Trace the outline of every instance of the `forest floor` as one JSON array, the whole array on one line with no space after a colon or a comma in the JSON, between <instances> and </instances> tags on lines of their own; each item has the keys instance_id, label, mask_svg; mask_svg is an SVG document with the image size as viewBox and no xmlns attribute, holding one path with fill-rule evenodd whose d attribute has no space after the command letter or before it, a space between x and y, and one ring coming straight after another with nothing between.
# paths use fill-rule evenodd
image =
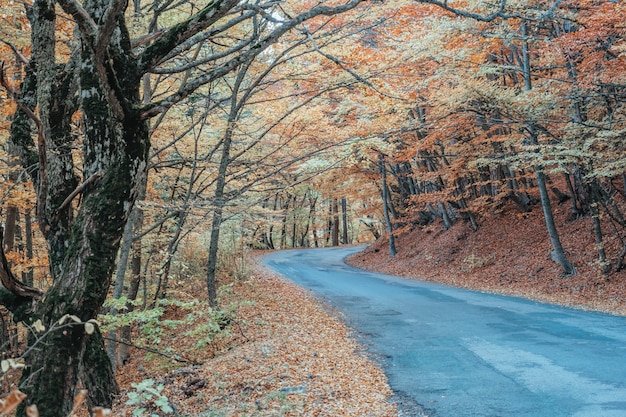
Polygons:
<instances>
[{"instance_id":1,"label":"forest floor","mask_svg":"<svg viewBox=\"0 0 626 417\"><path fill-rule=\"evenodd\" d=\"M603 274L600 269L591 218L572 219L569 207L565 204L553 206L560 236L568 257L578 272L573 276L563 276L559 265L552 261L550 256L551 246L540 207L536 206L528 213L522 213L514 207L506 205L504 210L481 219L479 229L473 232L467 224L460 221L448 230L444 230L441 224L435 223L399 234L396 239L397 255L390 258L387 238L381 238L363 252L349 258L347 263L359 268L486 292L517 296L528 299L621 315L626 315L626 271ZM618 238L607 233L605 240L607 256L614 266L622 246Z\"/></svg>"},{"instance_id":2,"label":"forest floor","mask_svg":"<svg viewBox=\"0 0 626 417\"><path fill-rule=\"evenodd\" d=\"M273 274L261 265L257 256L252 256L247 279L233 281L223 304L238 304L237 315L227 331L219 332L201 350L196 343L207 323L194 323L195 333L174 328L169 330L153 348L185 357L188 362L182 363L163 356L135 349L129 363L117 372L123 394L112 413L117 416L130 415L137 406L125 405L128 392L135 390L130 383L150 379L165 386L162 392L176 408L178 416L202 417L261 416L399 416L394 397L381 370L361 349L336 312L330 311L307 292ZM437 224L404 232L397 237L398 254L393 258L388 255L388 240L381 239L359 254L354 255L347 261L356 267L481 291L510 295L580 308L626 315L626 271L604 274L599 270L591 221L587 218L570 219L568 207L556 205L555 213L564 246L577 271L576 276L564 277L550 257L550 245L540 209L536 206L531 213L516 213L513 207L481 219L479 230L474 231L460 221L447 231ZM192 299L205 291L201 280L185 282L187 298ZM608 237L606 250L614 263L621 243ZM164 319L181 319L187 312L174 306L168 306ZM154 399L146 401L148 411L155 411Z\"/></svg>"},{"instance_id":3,"label":"forest floor","mask_svg":"<svg viewBox=\"0 0 626 417\"><path fill-rule=\"evenodd\" d=\"M152 379L155 386L163 385L162 393L176 409L178 416L199 417L264 416L353 416L389 417L398 415L385 375L366 355L336 314L330 311L304 290L272 273L261 265L257 257L252 255L250 271L246 279L231 283L230 290L221 302L238 305L236 317L227 330L219 333L203 350L197 347L198 337L189 336L189 329L172 329L162 335L160 344L150 346L171 354L176 353L190 362L185 364L160 355L134 349L129 363L117 370L122 394L113 411L114 416L130 416L138 405L126 405L129 392L137 390L130 384ZM163 319L181 319L187 312L169 305ZM205 290L200 281L188 288L189 296L202 294ZM155 398L145 401L146 414L157 411ZM203 323L194 323L194 327L202 331Z\"/></svg>"}]
</instances>

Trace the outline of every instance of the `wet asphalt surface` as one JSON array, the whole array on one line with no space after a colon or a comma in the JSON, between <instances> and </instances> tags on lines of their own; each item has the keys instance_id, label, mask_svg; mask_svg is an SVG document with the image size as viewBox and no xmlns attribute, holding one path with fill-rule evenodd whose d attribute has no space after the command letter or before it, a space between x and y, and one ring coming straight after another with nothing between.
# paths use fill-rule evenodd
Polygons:
<instances>
[{"instance_id":1,"label":"wet asphalt surface","mask_svg":"<svg viewBox=\"0 0 626 417\"><path fill-rule=\"evenodd\" d=\"M309 289L339 312L348 325L357 331L359 340L384 369L403 416L463 417L626 417L626 317L587 312L514 298L468 291L425 282L410 280L354 269L344 264L343 259L363 247L276 251L263 259L267 266L303 287Z\"/></svg>"}]
</instances>

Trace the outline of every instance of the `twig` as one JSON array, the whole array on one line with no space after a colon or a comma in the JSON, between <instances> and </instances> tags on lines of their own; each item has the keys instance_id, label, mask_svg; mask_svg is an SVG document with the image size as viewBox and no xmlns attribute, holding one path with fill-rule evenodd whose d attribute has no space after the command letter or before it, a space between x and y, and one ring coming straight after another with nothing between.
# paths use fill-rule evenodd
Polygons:
<instances>
[{"instance_id":1,"label":"twig","mask_svg":"<svg viewBox=\"0 0 626 417\"><path fill-rule=\"evenodd\" d=\"M104 339L110 341L132 347L152 353L183 363L189 363L195 365L202 365L202 363L194 360L185 358L178 354L174 355L170 355L168 354L152 348L137 345L127 341L110 338L105 336Z\"/></svg>"},{"instance_id":2,"label":"twig","mask_svg":"<svg viewBox=\"0 0 626 417\"><path fill-rule=\"evenodd\" d=\"M29 60L18 50L16 46L6 40L0 39L0 41L10 47L19 61L23 63L24 65L28 65L29 64Z\"/></svg>"},{"instance_id":3,"label":"twig","mask_svg":"<svg viewBox=\"0 0 626 417\"><path fill-rule=\"evenodd\" d=\"M83 192L86 187L101 178L102 178L102 172L97 172L90 177L77 187L62 203L58 208L57 211L59 211L66 207L79 193Z\"/></svg>"},{"instance_id":4,"label":"twig","mask_svg":"<svg viewBox=\"0 0 626 417\"><path fill-rule=\"evenodd\" d=\"M309 31L305 31L307 37L311 43L314 50L321 55L334 63L342 69L348 73L359 82L364 84L372 89L377 93L385 97L397 100L408 101L406 98L399 97L388 94L382 91L372 84L372 82L366 79L357 73L353 70L349 68L338 58L333 55L327 53L322 51L319 47Z\"/></svg>"}]
</instances>

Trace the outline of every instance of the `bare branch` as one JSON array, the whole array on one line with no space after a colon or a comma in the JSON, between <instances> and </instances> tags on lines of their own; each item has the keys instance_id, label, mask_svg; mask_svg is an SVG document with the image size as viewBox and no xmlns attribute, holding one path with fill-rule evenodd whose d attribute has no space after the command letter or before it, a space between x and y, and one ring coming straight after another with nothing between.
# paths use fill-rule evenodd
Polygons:
<instances>
[{"instance_id":1,"label":"bare branch","mask_svg":"<svg viewBox=\"0 0 626 417\"><path fill-rule=\"evenodd\" d=\"M516 18L533 21L541 21L550 17L551 17L562 2L562 0L555 0L552 6L547 11L537 18L533 18L529 16L525 16L520 13L506 13L507 0L500 0L498 8L495 12L488 14L475 13L449 6L447 0L418 0L418 3L435 5L458 16L464 17L484 22L491 22L497 19L512 19Z\"/></svg>"},{"instance_id":2,"label":"bare branch","mask_svg":"<svg viewBox=\"0 0 626 417\"><path fill-rule=\"evenodd\" d=\"M318 46L315 40L308 31L306 33L308 38L312 45L315 51L321 55L334 63L342 69L348 73L358 81L363 84L369 87L379 94L386 97L404 101L408 101L407 99L390 95L381 91L368 80L364 78L341 62L341 60L333 55L323 52Z\"/></svg>"},{"instance_id":3,"label":"bare branch","mask_svg":"<svg viewBox=\"0 0 626 417\"><path fill-rule=\"evenodd\" d=\"M175 93L164 99L159 102L152 103L145 107L142 113L142 119L151 118L181 101L202 86L222 77L240 66L253 60L270 46L278 41L284 34L293 29L302 23L317 16L331 16L343 13L356 7L366 0L351 0L343 5L333 7L327 6L317 6L301 14L290 20L284 22L264 37L253 43L247 51L243 52L205 74L197 78L183 86Z\"/></svg>"},{"instance_id":4,"label":"bare branch","mask_svg":"<svg viewBox=\"0 0 626 417\"><path fill-rule=\"evenodd\" d=\"M25 65L29 65L29 60L18 50L16 46L6 40L0 39L0 41L10 47L19 61Z\"/></svg>"},{"instance_id":5,"label":"bare branch","mask_svg":"<svg viewBox=\"0 0 626 417\"><path fill-rule=\"evenodd\" d=\"M102 172L97 172L90 177L77 187L62 203L56 210L59 211L66 207L78 194L82 193L85 188L99 179L102 178Z\"/></svg>"},{"instance_id":6,"label":"bare branch","mask_svg":"<svg viewBox=\"0 0 626 417\"><path fill-rule=\"evenodd\" d=\"M59 0L60 5L66 13L72 15L77 24L80 31L86 39L95 40L98 32L98 27L89 14L76 0Z\"/></svg>"},{"instance_id":7,"label":"bare branch","mask_svg":"<svg viewBox=\"0 0 626 417\"><path fill-rule=\"evenodd\" d=\"M107 49L107 45L110 43L111 37L116 26L116 22L118 18L125 10L128 3L123 0L113 0L110 4L102 20L104 22L100 27L95 44L95 52L100 55L98 61L102 60Z\"/></svg>"},{"instance_id":8,"label":"bare branch","mask_svg":"<svg viewBox=\"0 0 626 417\"><path fill-rule=\"evenodd\" d=\"M144 51L139 57L138 62L138 66L141 73L147 72L161 61L171 51L180 44L194 35L204 30L226 15L231 9L237 5L238 0L212 0L200 12L186 20L172 27Z\"/></svg>"}]
</instances>

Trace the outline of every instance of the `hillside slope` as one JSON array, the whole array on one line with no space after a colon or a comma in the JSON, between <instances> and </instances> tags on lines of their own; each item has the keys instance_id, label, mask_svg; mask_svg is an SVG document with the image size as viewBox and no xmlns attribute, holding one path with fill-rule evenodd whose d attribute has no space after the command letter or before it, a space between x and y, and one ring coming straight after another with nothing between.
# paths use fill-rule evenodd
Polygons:
<instances>
[{"instance_id":1,"label":"hillside slope","mask_svg":"<svg viewBox=\"0 0 626 417\"><path fill-rule=\"evenodd\" d=\"M364 251L349 258L348 262L355 267L482 291L518 296L531 299L576 307L626 315L626 271L606 275L601 273L597 265L597 253L590 218L571 219L568 206L555 206L555 215L564 247L577 270L577 275L570 277L563 276L558 265L550 259L551 246L540 208L535 206L531 213L516 213L514 207L506 207L503 211L481 219L479 230L474 231L462 222L457 222L450 230L445 230L437 223L400 234L396 240L398 254L393 258L389 256L388 239L381 238ZM607 239L607 256L616 258L618 241Z\"/></svg>"}]
</instances>

